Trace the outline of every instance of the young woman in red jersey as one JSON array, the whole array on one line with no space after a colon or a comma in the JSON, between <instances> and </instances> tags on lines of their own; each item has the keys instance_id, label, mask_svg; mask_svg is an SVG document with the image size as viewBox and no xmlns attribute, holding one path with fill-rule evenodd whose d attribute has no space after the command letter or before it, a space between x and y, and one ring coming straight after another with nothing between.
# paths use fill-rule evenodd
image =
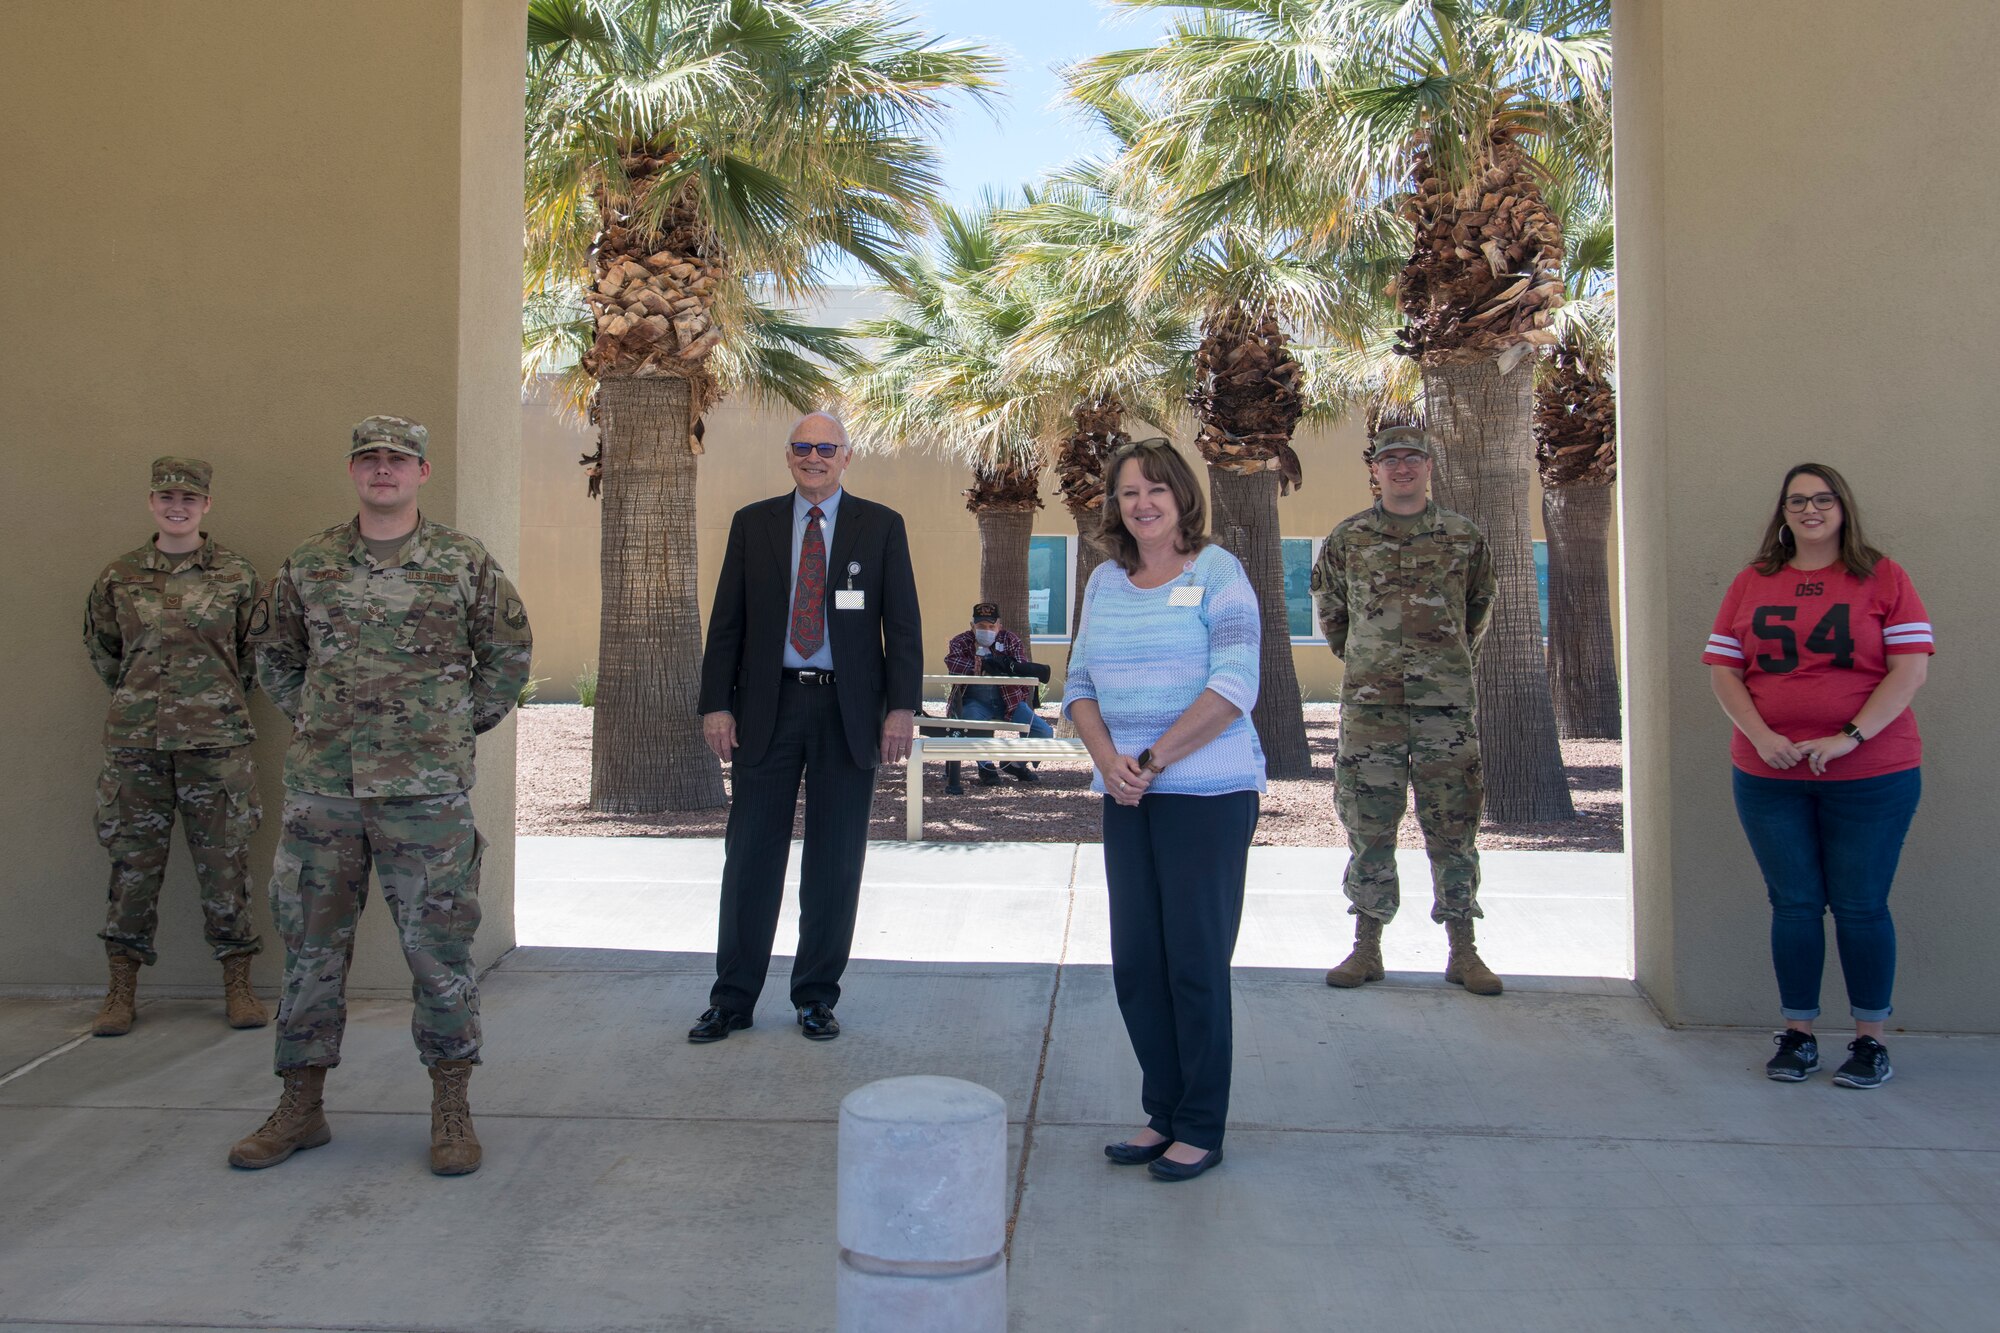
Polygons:
<instances>
[{"instance_id":1,"label":"young woman in red jersey","mask_svg":"<svg viewBox=\"0 0 2000 1333\"><path fill-rule=\"evenodd\" d=\"M1715 693L1733 723L1734 799L1772 904L1771 946L1785 1026L1765 1073L1772 1079L1800 1082L1820 1067L1812 1023L1818 1015L1824 948L1823 914L1830 909L1857 1036L1833 1082L1843 1087L1876 1088L1893 1075L1882 1035L1890 1009L1897 946L1887 901L1905 835L1920 798L1921 742L1910 704L1925 679L1934 639L1928 616L1905 570L1866 542L1852 492L1835 468L1807 462L1787 472L1758 557L1729 586L1704 653Z\"/></svg>"}]
</instances>

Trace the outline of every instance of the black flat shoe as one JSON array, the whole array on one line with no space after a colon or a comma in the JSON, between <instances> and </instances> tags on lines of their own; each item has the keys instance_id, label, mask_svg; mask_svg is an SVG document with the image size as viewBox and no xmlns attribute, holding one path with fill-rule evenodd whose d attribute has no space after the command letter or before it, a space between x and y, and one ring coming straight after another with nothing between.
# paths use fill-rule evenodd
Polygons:
<instances>
[{"instance_id":1,"label":"black flat shoe","mask_svg":"<svg viewBox=\"0 0 2000 1333\"><path fill-rule=\"evenodd\" d=\"M1193 1179L1221 1162L1224 1152L1220 1147L1209 1151L1200 1159L1193 1163L1183 1164L1162 1157L1148 1163L1148 1172L1155 1179L1170 1183Z\"/></svg>"},{"instance_id":2,"label":"black flat shoe","mask_svg":"<svg viewBox=\"0 0 2000 1333\"><path fill-rule=\"evenodd\" d=\"M703 1044L725 1039L731 1031L750 1028L753 1024L751 1015L717 1006L710 1008L703 1013L697 1023L688 1033L688 1042L695 1044Z\"/></svg>"},{"instance_id":3,"label":"black flat shoe","mask_svg":"<svg viewBox=\"0 0 2000 1333\"><path fill-rule=\"evenodd\" d=\"M840 1026L830 1006L822 1002L816 1002L798 1008L798 1021L807 1040L826 1041L836 1038L840 1032Z\"/></svg>"},{"instance_id":4,"label":"black flat shoe","mask_svg":"<svg viewBox=\"0 0 2000 1333\"><path fill-rule=\"evenodd\" d=\"M1140 1165L1152 1162L1162 1156L1171 1144L1171 1140L1164 1139L1157 1143L1149 1145L1138 1145L1127 1142L1110 1143L1104 1146L1104 1153L1113 1163L1121 1165Z\"/></svg>"}]
</instances>

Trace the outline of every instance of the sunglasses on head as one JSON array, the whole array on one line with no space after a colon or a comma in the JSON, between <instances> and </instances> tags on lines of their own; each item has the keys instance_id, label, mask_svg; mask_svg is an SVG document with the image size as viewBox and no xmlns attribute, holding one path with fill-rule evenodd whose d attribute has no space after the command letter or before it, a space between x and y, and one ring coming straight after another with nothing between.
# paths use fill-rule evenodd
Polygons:
<instances>
[{"instance_id":1,"label":"sunglasses on head","mask_svg":"<svg viewBox=\"0 0 2000 1333\"><path fill-rule=\"evenodd\" d=\"M795 457L804 458L816 450L821 458L832 458L842 446L838 443L826 442L790 442L789 447Z\"/></svg>"}]
</instances>

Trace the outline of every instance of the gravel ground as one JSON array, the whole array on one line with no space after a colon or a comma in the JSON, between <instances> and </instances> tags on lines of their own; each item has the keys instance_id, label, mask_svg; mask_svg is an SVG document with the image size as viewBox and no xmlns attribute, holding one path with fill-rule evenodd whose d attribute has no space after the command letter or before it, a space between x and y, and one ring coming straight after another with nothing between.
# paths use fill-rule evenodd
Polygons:
<instances>
[{"instance_id":1,"label":"gravel ground","mask_svg":"<svg viewBox=\"0 0 2000 1333\"><path fill-rule=\"evenodd\" d=\"M517 832L524 834L587 836L635 835L721 836L727 809L639 816L608 815L588 810L592 711L576 705L545 704L519 710ZM1083 764L1044 765L1039 783L1027 786L1005 778L1001 787L980 787L967 772L965 796L945 796L942 763L925 765L925 837L937 841L1093 842L1099 838L1101 798L1089 791L1089 769ZM1479 835L1479 847L1614 852L1623 849L1622 746L1618 741L1574 740L1561 742L1577 818L1544 824L1484 824ZM1335 816L1332 765L1337 707L1309 704L1305 710L1315 769L1309 779L1271 782L1254 841L1265 846L1341 846L1345 840ZM900 840L904 829L904 767L882 769L873 803L870 837ZM1423 840L1411 813L1405 813L1398 846L1420 848Z\"/></svg>"}]
</instances>

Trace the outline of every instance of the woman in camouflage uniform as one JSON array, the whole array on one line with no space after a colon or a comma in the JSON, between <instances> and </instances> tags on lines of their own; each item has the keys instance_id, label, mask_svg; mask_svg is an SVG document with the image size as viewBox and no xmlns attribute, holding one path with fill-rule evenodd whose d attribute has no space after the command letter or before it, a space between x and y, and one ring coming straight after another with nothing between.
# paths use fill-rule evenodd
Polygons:
<instances>
[{"instance_id":1,"label":"woman in camouflage uniform","mask_svg":"<svg viewBox=\"0 0 2000 1333\"><path fill-rule=\"evenodd\" d=\"M250 563L212 540L200 527L210 505L211 467L199 460L163 456L152 464L149 505L157 528L153 540L107 565L88 595L84 636L94 667L112 693L105 734L107 758L98 786L96 826L112 864L104 939L110 966L110 988L93 1030L100 1036L123 1035L133 1025L138 968L156 961L157 898L164 878L176 811L183 822L198 880L207 942L223 966L228 1023L237 1028L262 1027L269 1021L249 982L250 957L261 948L249 911L248 845L262 814L249 747L254 735L246 699L252 670L246 647L257 578Z\"/></svg>"}]
</instances>

